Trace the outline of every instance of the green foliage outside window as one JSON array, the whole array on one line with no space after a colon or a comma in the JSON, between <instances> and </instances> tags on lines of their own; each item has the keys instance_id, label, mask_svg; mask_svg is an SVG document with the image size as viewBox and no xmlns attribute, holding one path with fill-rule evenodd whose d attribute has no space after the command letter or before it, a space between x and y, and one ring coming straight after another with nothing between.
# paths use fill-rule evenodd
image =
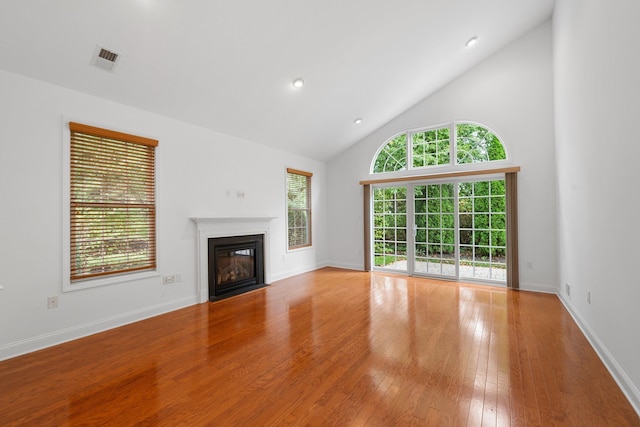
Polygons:
<instances>
[{"instance_id":1,"label":"green foliage outside window","mask_svg":"<svg viewBox=\"0 0 640 427\"><path fill-rule=\"evenodd\" d=\"M491 278L500 280L506 268L506 243L505 186L504 180L413 185L413 198L407 201L407 187L373 188L373 226L374 266L402 270L406 269L408 230L413 231L414 251L413 270L417 272L439 274L451 276L455 274L456 252L459 257L460 267L465 266L466 270L460 269L460 276L468 274L468 267L472 267L471 277L476 277L476 269L489 267ZM454 168L458 165L507 160L506 150L499 138L487 128L474 123L452 123L447 126L417 131L407 131L388 140L379 151L373 162L372 173L394 172L442 166ZM407 203L413 204L413 217L407 217ZM485 274L485 269L478 274Z\"/></svg>"},{"instance_id":2,"label":"green foliage outside window","mask_svg":"<svg viewBox=\"0 0 640 427\"><path fill-rule=\"evenodd\" d=\"M376 188L373 190L374 202L373 226L374 261L374 265L379 266L391 265L401 261L406 261L407 251L407 196L406 187L390 187L386 188Z\"/></svg>"},{"instance_id":3,"label":"green foliage outside window","mask_svg":"<svg viewBox=\"0 0 640 427\"><path fill-rule=\"evenodd\" d=\"M457 164L463 164L502 160L506 159L506 154L503 146L498 137L487 129L478 125L461 123L456 126L457 134L457 140L456 144L457 156Z\"/></svg>"},{"instance_id":4,"label":"green foliage outside window","mask_svg":"<svg viewBox=\"0 0 640 427\"><path fill-rule=\"evenodd\" d=\"M458 224L460 259L462 265L492 263L505 264L506 250L505 181L500 180L487 181L418 185L414 187L414 211L416 231L415 238L415 257L431 261L440 259L444 263L455 258L455 192L458 197ZM407 187L402 187L373 188L373 220L374 266L388 266L406 259L407 225Z\"/></svg>"},{"instance_id":5,"label":"green foliage outside window","mask_svg":"<svg viewBox=\"0 0 640 427\"><path fill-rule=\"evenodd\" d=\"M372 172L379 173L401 171L409 168L416 169L444 165L458 165L502 160L506 160L506 152L499 138L491 131L480 125L469 123L456 123L455 128L455 163L451 156L451 132L449 126L445 127L415 132L406 132L388 140L379 152L374 161ZM407 151L407 140L411 141L410 152Z\"/></svg>"},{"instance_id":6,"label":"green foliage outside window","mask_svg":"<svg viewBox=\"0 0 640 427\"><path fill-rule=\"evenodd\" d=\"M428 131L420 132L412 134L412 163L414 168L419 168L429 166L442 165L450 163L450 151L449 128L441 128Z\"/></svg>"},{"instance_id":7,"label":"green foliage outside window","mask_svg":"<svg viewBox=\"0 0 640 427\"><path fill-rule=\"evenodd\" d=\"M388 172L406 170L407 168L407 135L403 133L388 141L376 158L374 166L374 173Z\"/></svg>"},{"instance_id":8,"label":"green foliage outside window","mask_svg":"<svg viewBox=\"0 0 640 427\"><path fill-rule=\"evenodd\" d=\"M288 249L294 249L311 245L311 174L288 171L287 176L287 202L288 242Z\"/></svg>"}]
</instances>

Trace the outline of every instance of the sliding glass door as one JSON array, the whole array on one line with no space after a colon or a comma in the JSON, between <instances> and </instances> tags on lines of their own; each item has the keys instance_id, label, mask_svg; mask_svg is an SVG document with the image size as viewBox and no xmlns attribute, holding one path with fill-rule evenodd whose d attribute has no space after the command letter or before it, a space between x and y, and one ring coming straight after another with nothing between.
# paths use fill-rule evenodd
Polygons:
<instances>
[{"instance_id":1,"label":"sliding glass door","mask_svg":"<svg viewBox=\"0 0 640 427\"><path fill-rule=\"evenodd\" d=\"M460 278L466 278L497 281L506 281L506 225L505 180L493 180L491 181L461 182L458 186L459 230Z\"/></svg>"},{"instance_id":2,"label":"sliding glass door","mask_svg":"<svg viewBox=\"0 0 640 427\"><path fill-rule=\"evenodd\" d=\"M506 282L506 240L505 183L503 179L477 181L454 181L434 183L424 183L387 187L374 187L372 204L373 264L375 269L399 271L410 274L452 279L469 279L498 282Z\"/></svg>"},{"instance_id":3,"label":"sliding glass door","mask_svg":"<svg viewBox=\"0 0 640 427\"><path fill-rule=\"evenodd\" d=\"M419 273L433 275L439 275L453 278L457 277L456 261L457 257L455 237L456 236L455 225L456 209L455 184L451 183L440 184L418 185L413 186L414 202L414 273Z\"/></svg>"},{"instance_id":4,"label":"sliding glass door","mask_svg":"<svg viewBox=\"0 0 640 427\"><path fill-rule=\"evenodd\" d=\"M374 188L373 193L373 259L375 268L408 272L407 260L408 250L407 244L408 240L407 225L407 186L402 186Z\"/></svg>"}]
</instances>

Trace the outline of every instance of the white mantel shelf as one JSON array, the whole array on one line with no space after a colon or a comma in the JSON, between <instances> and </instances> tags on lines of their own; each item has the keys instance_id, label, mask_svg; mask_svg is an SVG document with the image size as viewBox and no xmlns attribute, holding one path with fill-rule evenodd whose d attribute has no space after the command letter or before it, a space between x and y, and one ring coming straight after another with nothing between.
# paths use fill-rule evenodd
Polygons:
<instances>
[{"instance_id":1,"label":"white mantel shelf","mask_svg":"<svg viewBox=\"0 0 640 427\"><path fill-rule=\"evenodd\" d=\"M265 283L269 284L271 279L270 264L270 223L276 217L192 217L191 220L196 223L197 243L198 294L200 302L204 302L208 301L208 238L228 237L259 234L263 234L264 252Z\"/></svg>"},{"instance_id":2,"label":"white mantel shelf","mask_svg":"<svg viewBox=\"0 0 640 427\"><path fill-rule=\"evenodd\" d=\"M193 217L190 219L200 226L200 225L213 224L243 223L250 223L254 222L259 223L265 222L268 223L276 217Z\"/></svg>"}]
</instances>

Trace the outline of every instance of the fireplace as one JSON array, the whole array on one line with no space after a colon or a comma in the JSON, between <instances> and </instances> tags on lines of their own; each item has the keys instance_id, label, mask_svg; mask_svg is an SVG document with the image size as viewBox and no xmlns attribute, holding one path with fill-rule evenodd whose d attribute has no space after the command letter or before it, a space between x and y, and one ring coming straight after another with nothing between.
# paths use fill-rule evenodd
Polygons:
<instances>
[{"instance_id":1,"label":"fireplace","mask_svg":"<svg viewBox=\"0 0 640 427\"><path fill-rule=\"evenodd\" d=\"M264 273L264 243L262 234L212 238L208 238L208 274L209 300L213 301L263 287L265 286Z\"/></svg>"},{"instance_id":2,"label":"fireplace","mask_svg":"<svg viewBox=\"0 0 640 427\"><path fill-rule=\"evenodd\" d=\"M190 218L196 224L197 260L197 288L198 302L202 303L211 300L209 286L210 281L209 268L209 238L221 238L259 235L263 236L262 255L262 272L265 285L271 283L270 260L270 224L276 217L225 217L199 216ZM231 296L230 292L225 296Z\"/></svg>"}]
</instances>

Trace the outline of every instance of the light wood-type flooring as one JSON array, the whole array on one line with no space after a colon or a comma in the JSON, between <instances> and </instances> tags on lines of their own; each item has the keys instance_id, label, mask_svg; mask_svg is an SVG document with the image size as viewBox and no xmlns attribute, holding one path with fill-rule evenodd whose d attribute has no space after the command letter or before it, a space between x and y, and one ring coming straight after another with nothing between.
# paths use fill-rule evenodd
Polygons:
<instances>
[{"instance_id":1,"label":"light wood-type flooring","mask_svg":"<svg viewBox=\"0 0 640 427\"><path fill-rule=\"evenodd\" d=\"M273 283L269 287L213 303L200 304L0 363L0 426L112 425L117 426L299 426L308 425L343 426L398 426L421 425L446 426L639 426L640 419L556 296L384 274L326 268Z\"/></svg>"}]
</instances>

